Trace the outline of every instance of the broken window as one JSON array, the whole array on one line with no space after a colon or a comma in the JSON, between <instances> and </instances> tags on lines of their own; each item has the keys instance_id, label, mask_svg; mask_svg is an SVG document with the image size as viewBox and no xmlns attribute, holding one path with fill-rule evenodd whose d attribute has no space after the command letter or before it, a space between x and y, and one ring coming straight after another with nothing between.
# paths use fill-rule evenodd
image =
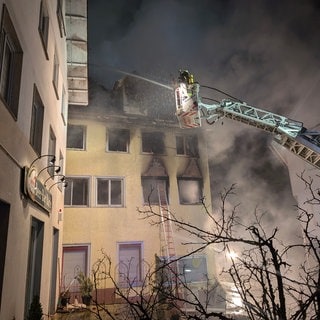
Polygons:
<instances>
[{"instance_id":1,"label":"broken window","mask_svg":"<svg viewBox=\"0 0 320 320\"><path fill-rule=\"evenodd\" d=\"M176 136L176 149L177 155L185 155L193 157L198 157L199 153L198 152L198 139L196 135L184 135L182 136Z\"/></svg>"},{"instance_id":2,"label":"broken window","mask_svg":"<svg viewBox=\"0 0 320 320\"><path fill-rule=\"evenodd\" d=\"M202 180L200 179L188 178L184 178L178 177L178 182L179 196L180 204L197 204L201 203L202 193Z\"/></svg>"},{"instance_id":3,"label":"broken window","mask_svg":"<svg viewBox=\"0 0 320 320\"><path fill-rule=\"evenodd\" d=\"M127 152L128 152L129 147L130 135L130 131L126 129L109 129L108 132L108 138L107 136L108 146L107 144L108 151Z\"/></svg>"},{"instance_id":4,"label":"broken window","mask_svg":"<svg viewBox=\"0 0 320 320\"><path fill-rule=\"evenodd\" d=\"M142 152L147 153L160 154L164 154L165 152L164 138L164 134L161 132L142 132Z\"/></svg>"},{"instance_id":5,"label":"broken window","mask_svg":"<svg viewBox=\"0 0 320 320\"><path fill-rule=\"evenodd\" d=\"M159 197L161 197L162 201L168 201L168 196L167 198L168 190L168 181L166 178L148 177L142 177L143 198L145 204L153 204L158 205L159 203Z\"/></svg>"},{"instance_id":6,"label":"broken window","mask_svg":"<svg viewBox=\"0 0 320 320\"><path fill-rule=\"evenodd\" d=\"M96 203L97 205L108 206L123 206L123 181L122 179L114 178L97 178L96 180L97 196Z\"/></svg>"},{"instance_id":7,"label":"broken window","mask_svg":"<svg viewBox=\"0 0 320 320\"><path fill-rule=\"evenodd\" d=\"M67 148L77 149L81 150L85 150L85 137L86 129L84 126L78 125L68 125L67 134Z\"/></svg>"}]
</instances>

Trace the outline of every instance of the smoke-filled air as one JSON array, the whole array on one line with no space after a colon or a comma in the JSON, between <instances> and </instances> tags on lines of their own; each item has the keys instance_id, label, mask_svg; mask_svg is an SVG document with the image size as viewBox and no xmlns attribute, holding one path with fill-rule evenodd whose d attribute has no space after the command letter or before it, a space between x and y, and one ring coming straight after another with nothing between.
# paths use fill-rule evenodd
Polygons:
<instances>
[{"instance_id":1,"label":"smoke-filled air","mask_svg":"<svg viewBox=\"0 0 320 320\"><path fill-rule=\"evenodd\" d=\"M161 113L168 113L168 117L174 117L175 110L174 97L171 89L180 69L188 69L200 84L217 88L253 106L280 114L302 122L309 129L320 129L319 105L320 83L320 43L319 39L320 21L320 7L318 1L283 1L257 0L245 1L219 0L185 1L173 0L90 0L89 21L89 74L91 79L109 89L126 74L134 74L151 82L148 98L161 101ZM289 237L297 232L297 226L292 223L295 219L295 200L291 192L289 177L286 167L271 145L272 136L260 130L226 119L212 126L204 125L212 172L212 188L214 196L225 187L235 183L237 187L237 201L243 217L250 217L256 206L266 213L270 226L279 226L284 237ZM213 99L222 98L214 90L200 89L200 95ZM167 95L160 97L156 96L158 86L167 88ZM149 107L153 106L158 104L150 103Z\"/></svg>"}]
</instances>

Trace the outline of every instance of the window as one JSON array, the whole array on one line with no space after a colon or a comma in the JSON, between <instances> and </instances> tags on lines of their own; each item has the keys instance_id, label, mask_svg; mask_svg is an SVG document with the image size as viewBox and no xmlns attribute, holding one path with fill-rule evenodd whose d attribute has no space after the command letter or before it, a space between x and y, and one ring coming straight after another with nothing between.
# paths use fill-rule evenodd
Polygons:
<instances>
[{"instance_id":1,"label":"window","mask_svg":"<svg viewBox=\"0 0 320 320\"><path fill-rule=\"evenodd\" d=\"M75 277L81 272L87 275L88 267L88 258L89 246L63 246L63 259L62 282L62 286L61 290L64 290L70 286L70 292L75 292L79 291L79 286L77 281L73 281Z\"/></svg>"},{"instance_id":2,"label":"window","mask_svg":"<svg viewBox=\"0 0 320 320\"><path fill-rule=\"evenodd\" d=\"M51 155L55 155L56 151L56 138L53 131L51 127L50 128L49 137L49 141L48 154ZM50 165L51 157L48 157L48 162L47 164L48 168L47 170L50 176L53 176L57 168L51 164Z\"/></svg>"},{"instance_id":3,"label":"window","mask_svg":"<svg viewBox=\"0 0 320 320\"><path fill-rule=\"evenodd\" d=\"M17 119L18 111L20 87L22 64L23 53L16 33L8 12L6 7L4 4L2 13L0 47L0 94L7 108L16 120Z\"/></svg>"},{"instance_id":4,"label":"window","mask_svg":"<svg viewBox=\"0 0 320 320\"><path fill-rule=\"evenodd\" d=\"M7 239L8 233L9 221L10 209L10 205L0 200L0 214L1 218L0 229L0 278L0 309L1 307L1 303L2 291L4 276L4 272L6 260Z\"/></svg>"},{"instance_id":5,"label":"window","mask_svg":"<svg viewBox=\"0 0 320 320\"><path fill-rule=\"evenodd\" d=\"M26 293L26 304L25 308L28 310L32 301L33 297L36 295L40 296L41 281L42 257L43 246L44 230L44 223L34 218L32 218L30 234L29 246L28 263L27 280Z\"/></svg>"},{"instance_id":6,"label":"window","mask_svg":"<svg viewBox=\"0 0 320 320\"><path fill-rule=\"evenodd\" d=\"M193 136L187 135L189 136L176 136L176 149L177 155L185 155L193 157L198 157L198 140L196 135L191 135Z\"/></svg>"},{"instance_id":7,"label":"window","mask_svg":"<svg viewBox=\"0 0 320 320\"><path fill-rule=\"evenodd\" d=\"M164 134L161 132L143 132L142 135L142 152L147 153L160 154L164 154L165 152L164 139Z\"/></svg>"},{"instance_id":8,"label":"window","mask_svg":"<svg viewBox=\"0 0 320 320\"><path fill-rule=\"evenodd\" d=\"M108 151L128 152L129 143L130 137L130 131L126 129L109 129L108 132L108 138L107 136L108 144Z\"/></svg>"},{"instance_id":9,"label":"window","mask_svg":"<svg viewBox=\"0 0 320 320\"><path fill-rule=\"evenodd\" d=\"M123 181L122 179L112 178L97 178L96 181L96 188L97 192L96 203L99 206L123 206Z\"/></svg>"},{"instance_id":10,"label":"window","mask_svg":"<svg viewBox=\"0 0 320 320\"><path fill-rule=\"evenodd\" d=\"M73 178L67 177L68 184L65 189L65 205L74 206L88 206L89 204L89 195L88 197L89 189L89 178L82 177L78 178L72 177Z\"/></svg>"},{"instance_id":11,"label":"window","mask_svg":"<svg viewBox=\"0 0 320 320\"><path fill-rule=\"evenodd\" d=\"M59 160L59 164L58 164L60 168L59 174L63 174L64 172L64 158L62 153L60 151ZM60 191L62 190L62 186L66 186L67 184L67 183L64 179L64 184L60 183L57 184Z\"/></svg>"},{"instance_id":12,"label":"window","mask_svg":"<svg viewBox=\"0 0 320 320\"><path fill-rule=\"evenodd\" d=\"M57 99L59 99L58 89L59 71L59 63L57 54L56 51L54 55L53 68L53 81L52 79L53 85Z\"/></svg>"},{"instance_id":13,"label":"window","mask_svg":"<svg viewBox=\"0 0 320 320\"><path fill-rule=\"evenodd\" d=\"M203 281L207 281L207 268L206 257L204 256L196 256L194 257L185 257L178 261L178 264L179 274L182 274L185 282L188 283Z\"/></svg>"},{"instance_id":14,"label":"window","mask_svg":"<svg viewBox=\"0 0 320 320\"><path fill-rule=\"evenodd\" d=\"M142 242L135 243L127 242L129 243L118 243L119 261L119 281L120 285L125 286L136 286L141 284L142 279L143 275L142 264Z\"/></svg>"},{"instance_id":15,"label":"window","mask_svg":"<svg viewBox=\"0 0 320 320\"><path fill-rule=\"evenodd\" d=\"M178 182L179 196L180 204L198 204L201 202L202 194L202 180L200 179L186 178L178 178Z\"/></svg>"},{"instance_id":16,"label":"window","mask_svg":"<svg viewBox=\"0 0 320 320\"><path fill-rule=\"evenodd\" d=\"M57 274L58 257L59 245L59 230L55 228L53 228L52 239L52 255L51 268L50 287L50 291L49 308L50 314L54 314L55 313L57 304L56 299Z\"/></svg>"},{"instance_id":17,"label":"window","mask_svg":"<svg viewBox=\"0 0 320 320\"><path fill-rule=\"evenodd\" d=\"M64 87L62 88L61 105L61 115L65 126L67 124L67 120L68 106L66 99L66 92Z\"/></svg>"},{"instance_id":18,"label":"window","mask_svg":"<svg viewBox=\"0 0 320 320\"><path fill-rule=\"evenodd\" d=\"M165 192L164 197L165 197L164 201L167 201L168 187L168 181L166 178L146 177L142 177L143 198L145 204L153 204L157 205L159 204L159 200L160 192L162 196L163 194Z\"/></svg>"},{"instance_id":19,"label":"window","mask_svg":"<svg viewBox=\"0 0 320 320\"><path fill-rule=\"evenodd\" d=\"M43 104L37 89L35 85L34 87L33 97L32 114L31 122L30 139L30 143L33 148L38 155L42 154L41 153L42 141L43 126L44 108Z\"/></svg>"},{"instance_id":20,"label":"window","mask_svg":"<svg viewBox=\"0 0 320 320\"><path fill-rule=\"evenodd\" d=\"M38 28L41 40L45 53L47 59L49 59L48 53L47 50L48 44L49 24L49 17L47 8L46 4L46 0L42 0L41 3L40 7L39 26Z\"/></svg>"},{"instance_id":21,"label":"window","mask_svg":"<svg viewBox=\"0 0 320 320\"><path fill-rule=\"evenodd\" d=\"M66 35L65 27L64 16L64 1L62 0L58 0L57 3L57 11L56 11L58 22L60 32L60 36L62 37Z\"/></svg>"},{"instance_id":22,"label":"window","mask_svg":"<svg viewBox=\"0 0 320 320\"><path fill-rule=\"evenodd\" d=\"M68 125L67 132L67 148L69 148L81 150L85 150L85 141L86 129L84 126L78 125Z\"/></svg>"}]
</instances>

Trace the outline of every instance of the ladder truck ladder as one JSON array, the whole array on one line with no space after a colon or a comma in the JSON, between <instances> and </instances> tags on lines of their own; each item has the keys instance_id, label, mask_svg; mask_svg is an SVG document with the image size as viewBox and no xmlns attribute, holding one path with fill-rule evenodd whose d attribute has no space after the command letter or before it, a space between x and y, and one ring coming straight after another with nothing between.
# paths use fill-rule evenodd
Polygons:
<instances>
[{"instance_id":1,"label":"ladder truck ladder","mask_svg":"<svg viewBox=\"0 0 320 320\"><path fill-rule=\"evenodd\" d=\"M161 246L160 251L162 256L166 258L167 262L169 262L176 257L175 245L174 241L172 224L170 211L169 209L166 191L165 182L162 182L157 184L159 204L160 215L161 223L161 242L160 240Z\"/></svg>"},{"instance_id":2,"label":"ladder truck ladder","mask_svg":"<svg viewBox=\"0 0 320 320\"><path fill-rule=\"evenodd\" d=\"M181 294L179 290L178 279L178 262L174 259L176 259L176 252L174 238L173 233L173 229L171 216L168 204L165 182L157 183L157 189L158 193L160 214L161 224L161 233L160 235L161 239L160 244L161 246L160 251L162 256L165 257L165 263L168 264L169 272L169 279L171 286L174 290L176 295L180 296Z\"/></svg>"}]
</instances>

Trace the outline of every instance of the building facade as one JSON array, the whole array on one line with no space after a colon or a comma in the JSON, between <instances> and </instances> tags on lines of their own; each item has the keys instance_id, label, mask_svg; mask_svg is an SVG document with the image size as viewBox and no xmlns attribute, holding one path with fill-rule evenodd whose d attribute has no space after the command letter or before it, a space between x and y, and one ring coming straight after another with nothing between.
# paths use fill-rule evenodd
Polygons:
<instances>
[{"instance_id":1,"label":"building facade","mask_svg":"<svg viewBox=\"0 0 320 320\"><path fill-rule=\"evenodd\" d=\"M210 208L210 184L206 146L202 130L198 129L181 130L174 115L174 99L173 92L144 83L131 77L127 77L117 83L111 93L94 85L91 90L89 104L87 108L69 107L66 178L69 183L65 191L62 285L62 291L69 287L74 296L80 294L75 277L81 271L90 276L92 268L103 255L102 251L110 257L115 280L121 283L124 277L134 282L140 283L150 267L155 265L155 255L164 259L170 256L182 256L195 249L196 245L190 246L183 244L190 241L186 234L181 233L173 228L165 231L163 223L150 226L149 221L142 218L138 211L150 204L158 213L160 204L179 217L194 225L204 226L208 219L200 200L204 197ZM195 285L205 283L207 274L213 281L214 277L213 252L204 252L183 259L179 264L188 272L187 279ZM99 283L100 293L100 300L111 304L114 300L112 282Z\"/></svg>"},{"instance_id":2,"label":"building facade","mask_svg":"<svg viewBox=\"0 0 320 320\"><path fill-rule=\"evenodd\" d=\"M55 313L59 288L59 276L61 268L62 217L64 201L64 183L68 96L69 85L67 67L74 57L67 54L67 40L72 38L67 32L70 19L66 19L66 11L68 18L77 7L86 8L86 1L77 1L77 5L73 5L73 1L56 0L52 1L42 0L25 1L21 0L0 1L1 18L0 65L0 161L2 169L0 173L0 208L1 220L0 229L0 319L25 319L34 296L38 296L45 315ZM83 21L86 27L86 19L84 14ZM82 99L84 105L87 99Z\"/></svg>"}]
</instances>

